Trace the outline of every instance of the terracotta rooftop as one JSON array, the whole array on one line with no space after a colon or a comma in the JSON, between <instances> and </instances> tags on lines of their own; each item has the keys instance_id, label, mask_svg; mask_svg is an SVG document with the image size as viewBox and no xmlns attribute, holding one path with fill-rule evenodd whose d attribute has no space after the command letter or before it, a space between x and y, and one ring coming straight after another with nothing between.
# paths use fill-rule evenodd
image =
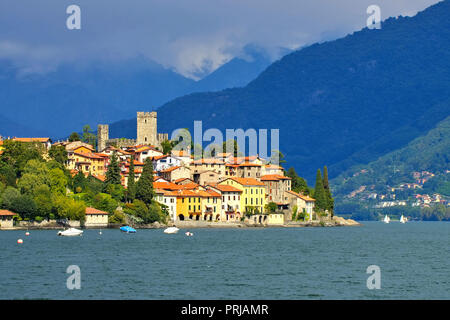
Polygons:
<instances>
[{"instance_id":1,"label":"terracotta rooftop","mask_svg":"<svg viewBox=\"0 0 450 320\"><path fill-rule=\"evenodd\" d=\"M271 175L267 175L261 176L261 181L272 181L287 180L291 180L291 178L289 177L273 174Z\"/></svg>"},{"instance_id":2,"label":"terracotta rooftop","mask_svg":"<svg viewBox=\"0 0 450 320\"><path fill-rule=\"evenodd\" d=\"M17 214L15 213L14 213L8 210L0 210L0 216L13 216Z\"/></svg>"},{"instance_id":3,"label":"terracotta rooftop","mask_svg":"<svg viewBox=\"0 0 450 320\"><path fill-rule=\"evenodd\" d=\"M86 215L108 215L108 213L91 207L87 207L86 210Z\"/></svg>"}]
</instances>

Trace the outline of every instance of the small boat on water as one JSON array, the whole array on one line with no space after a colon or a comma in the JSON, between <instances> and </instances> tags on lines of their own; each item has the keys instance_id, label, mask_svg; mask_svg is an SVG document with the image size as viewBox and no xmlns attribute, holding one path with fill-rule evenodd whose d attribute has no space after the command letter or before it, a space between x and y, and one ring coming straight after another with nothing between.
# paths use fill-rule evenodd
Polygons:
<instances>
[{"instance_id":1,"label":"small boat on water","mask_svg":"<svg viewBox=\"0 0 450 320\"><path fill-rule=\"evenodd\" d=\"M75 228L69 228L69 229L62 231L60 231L56 234L59 236L81 236L83 233L83 231Z\"/></svg>"},{"instance_id":2,"label":"small boat on water","mask_svg":"<svg viewBox=\"0 0 450 320\"><path fill-rule=\"evenodd\" d=\"M400 219L400 223L406 223L407 222L407 218L406 218L402 215Z\"/></svg>"},{"instance_id":3,"label":"small boat on water","mask_svg":"<svg viewBox=\"0 0 450 320\"><path fill-rule=\"evenodd\" d=\"M383 221L385 223L389 223L390 221L390 220L389 216L385 215L385 217Z\"/></svg>"},{"instance_id":4,"label":"small boat on water","mask_svg":"<svg viewBox=\"0 0 450 320\"><path fill-rule=\"evenodd\" d=\"M133 228L129 226L123 226L121 228L120 226L120 230L123 232L128 233L136 233L136 230Z\"/></svg>"},{"instance_id":5,"label":"small boat on water","mask_svg":"<svg viewBox=\"0 0 450 320\"><path fill-rule=\"evenodd\" d=\"M186 232L186 234L185 232L186 236L193 236L194 234L190 232Z\"/></svg>"},{"instance_id":6,"label":"small boat on water","mask_svg":"<svg viewBox=\"0 0 450 320\"><path fill-rule=\"evenodd\" d=\"M180 230L176 227L169 227L165 229L164 232L164 233L169 234L175 234Z\"/></svg>"}]
</instances>

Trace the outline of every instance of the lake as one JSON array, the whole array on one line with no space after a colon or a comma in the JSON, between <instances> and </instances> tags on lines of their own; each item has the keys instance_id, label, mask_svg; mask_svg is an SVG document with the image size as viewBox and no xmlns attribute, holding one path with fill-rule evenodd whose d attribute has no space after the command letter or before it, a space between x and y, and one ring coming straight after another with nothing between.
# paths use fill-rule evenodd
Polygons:
<instances>
[{"instance_id":1,"label":"lake","mask_svg":"<svg viewBox=\"0 0 450 320\"><path fill-rule=\"evenodd\" d=\"M197 229L190 229L194 237L186 237L183 230L174 235L164 234L162 229L138 230L136 234L125 234L116 229L98 230L85 230L82 237L57 237L57 230L30 230L31 236L25 236L25 231L0 231L0 299L250 299L450 299L450 274L449 270L450 222L418 222L398 223L364 222L362 227L303 228ZM65 272L69 265L78 265L81 272L81 290L68 290L65 281L71 275ZM366 272L368 265L378 265L381 271L381 289L369 290L365 282L369 276ZM16 244L19 238L24 240L24 244Z\"/></svg>"}]
</instances>

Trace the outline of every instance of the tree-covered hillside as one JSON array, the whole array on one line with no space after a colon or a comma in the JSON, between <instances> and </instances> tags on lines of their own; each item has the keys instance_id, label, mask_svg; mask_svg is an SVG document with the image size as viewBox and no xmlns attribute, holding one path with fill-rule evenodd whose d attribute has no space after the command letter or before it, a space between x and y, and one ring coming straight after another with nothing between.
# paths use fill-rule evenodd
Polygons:
<instances>
[{"instance_id":1,"label":"tree-covered hillside","mask_svg":"<svg viewBox=\"0 0 450 320\"><path fill-rule=\"evenodd\" d=\"M395 205L390 210L406 210L402 208L394 208L400 206L410 207L414 206L421 207L420 198L427 194L434 199L428 205L431 207L437 204L436 198L438 194L443 200L450 199L450 115L424 136L417 138L401 149L389 153L366 165L355 166L340 175L332 181L333 193L337 202L336 207L338 212L360 214L363 210L368 217L375 212L374 208L385 202L390 202ZM422 207L427 207L426 201Z\"/></svg>"},{"instance_id":2,"label":"tree-covered hillside","mask_svg":"<svg viewBox=\"0 0 450 320\"><path fill-rule=\"evenodd\" d=\"M160 132L170 132L177 128L192 128L194 120L202 120L204 129L213 127L223 130L227 128L280 128L280 150L285 154L290 166L294 166L299 174L313 181L316 168L328 165L331 178L357 164L370 162L387 153L402 147L415 138L427 132L450 114L450 25L450 0L438 3L413 17L391 18L383 22L380 30L364 29L339 40L316 44L290 54L270 66L257 78L245 87L214 92L191 94L171 101L158 110L158 124ZM111 129L118 137L123 132L135 132L135 121L131 120Z\"/></svg>"}]
</instances>

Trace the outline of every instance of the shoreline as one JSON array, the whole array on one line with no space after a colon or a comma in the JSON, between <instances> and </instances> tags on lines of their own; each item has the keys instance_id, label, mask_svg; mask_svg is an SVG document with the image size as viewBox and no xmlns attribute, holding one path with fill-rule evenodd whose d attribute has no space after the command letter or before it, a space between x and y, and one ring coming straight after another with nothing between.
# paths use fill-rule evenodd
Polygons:
<instances>
[{"instance_id":1,"label":"shoreline","mask_svg":"<svg viewBox=\"0 0 450 320\"><path fill-rule=\"evenodd\" d=\"M232 229L240 228L244 229L257 228L293 228L316 227L335 227L356 226L360 226L363 224L351 219L346 219L336 216L331 220L307 222L289 222L282 224L273 225L263 224L259 224L244 222L216 222L194 221L178 221L174 223L162 224L158 222L146 225L135 226L131 225L134 229L163 229L174 226L180 229L199 229L203 228ZM54 223L50 223L44 226L40 226L31 222L30 225L14 226L16 227L5 229L0 229L0 231L34 230L59 230L64 229L64 226ZM102 227L98 226L76 227L82 229L119 229L121 225L112 224Z\"/></svg>"}]
</instances>

